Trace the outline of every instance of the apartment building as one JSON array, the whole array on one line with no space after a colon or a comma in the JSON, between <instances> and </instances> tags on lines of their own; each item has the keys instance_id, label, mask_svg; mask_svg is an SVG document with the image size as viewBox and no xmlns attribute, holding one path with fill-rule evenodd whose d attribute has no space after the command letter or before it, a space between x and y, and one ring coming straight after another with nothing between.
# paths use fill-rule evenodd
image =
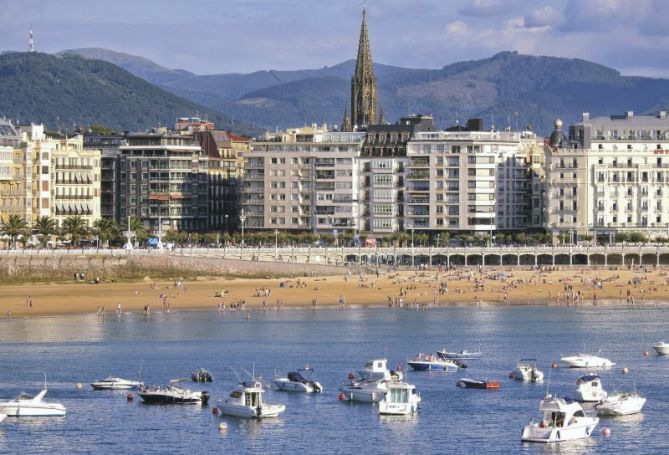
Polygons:
<instances>
[{"instance_id":1,"label":"apartment building","mask_svg":"<svg viewBox=\"0 0 669 455\"><path fill-rule=\"evenodd\" d=\"M242 193L242 206L246 220L244 226L250 229L286 229L324 231L331 232L336 229L355 231L361 229L358 207L359 172L359 155L366 134L361 132L343 132L329 131L326 125L291 129L279 134L267 135L263 140L251 143L250 150L244 154L244 183Z\"/></svg>"},{"instance_id":2,"label":"apartment building","mask_svg":"<svg viewBox=\"0 0 669 455\"><path fill-rule=\"evenodd\" d=\"M541 226L540 202L534 208L532 193L532 176L538 166L537 154L541 149L533 132L483 131L479 120L473 130L457 126L449 131L416 132L407 144L407 162L405 171L406 191L404 203L405 230L489 231L522 229Z\"/></svg>"},{"instance_id":3,"label":"apartment building","mask_svg":"<svg viewBox=\"0 0 669 455\"><path fill-rule=\"evenodd\" d=\"M27 198L25 171L26 173L25 151L20 148L21 139L20 135L9 121L0 117L0 222L6 221L7 218L12 215L18 215L30 222L30 215L26 209L26 196Z\"/></svg>"},{"instance_id":4,"label":"apartment building","mask_svg":"<svg viewBox=\"0 0 669 455\"><path fill-rule=\"evenodd\" d=\"M547 228L556 235L561 234L570 240L586 234L601 237L607 237L619 232L640 232L650 237L669 236L669 118L664 111L657 116L636 116L632 111L625 114L591 118L586 112L581 122L570 126L568 138L562 131L562 121L556 120L554 133L545 142L547 191L546 195L547 213Z\"/></svg>"},{"instance_id":5,"label":"apartment building","mask_svg":"<svg viewBox=\"0 0 669 455\"><path fill-rule=\"evenodd\" d=\"M125 136L126 142L119 147L118 183L119 193L119 217L121 225L126 225L128 217L136 217L142 220L146 228L153 231L173 229L184 231L206 231L208 223L207 157L191 135L173 134L162 128L145 133L130 133Z\"/></svg>"}]
</instances>

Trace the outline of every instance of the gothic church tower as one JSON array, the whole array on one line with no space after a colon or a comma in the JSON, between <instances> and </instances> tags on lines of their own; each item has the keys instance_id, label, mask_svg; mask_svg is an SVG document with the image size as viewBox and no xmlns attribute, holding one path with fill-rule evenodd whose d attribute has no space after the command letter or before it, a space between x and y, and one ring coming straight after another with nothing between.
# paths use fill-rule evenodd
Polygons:
<instances>
[{"instance_id":1,"label":"gothic church tower","mask_svg":"<svg viewBox=\"0 0 669 455\"><path fill-rule=\"evenodd\" d=\"M351 81L351 122L353 127L360 127L377 123L377 84L372 65L371 51L369 41L366 19L366 10L363 8L363 14L355 72Z\"/></svg>"}]
</instances>

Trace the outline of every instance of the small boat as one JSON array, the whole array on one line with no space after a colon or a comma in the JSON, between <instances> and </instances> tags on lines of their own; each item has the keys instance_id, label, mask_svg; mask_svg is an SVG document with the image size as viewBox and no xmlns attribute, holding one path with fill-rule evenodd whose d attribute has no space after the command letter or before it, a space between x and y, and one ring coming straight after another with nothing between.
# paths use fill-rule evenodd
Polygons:
<instances>
[{"instance_id":1,"label":"small boat","mask_svg":"<svg viewBox=\"0 0 669 455\"><path fill-rule=\"evenodd\" d=\"M605 368L614 366L615 364L608 359L588 354L581 353L577 355L571 356L562 357L561 360L567 367L572 368Z\"/></svg>"},{"instance_id":2,"label":"small boat","mask_svg":"<svg viewBox=\"0 0 669 455\"><path fill-rule=\"evenodd\" d=\"M521 437L522 441L531 442L552 443L585 438L590 436L599 422L599 418L586 416L580 404L565 399L553 397L549 395L542 400L539 408L544 414L542 419L538 423L531 419L529 424L524 427Z\"/></svg>"},{"instance_id":3,"label":"small boat","mask_svg":"<svg viewBox=\"0 0 669 455\"><path fill-rule=\"evenodd\" d=\"M514 370L510 374L511 378L518 381L539 383L543 383L544 376L543 372L536 367L536 359L521 359Z\"/></svg>"},{"instance_id":4,"label":"small boat","mask_svg":"<svg viewBox=\"0 0 669 455\"><path fill-rule=\"evenodd\" d=\"M172 384L171 383L170 385L163 387L141 388L138 394L146 404L200 404L203 406L207 405L209 399L209 395L207 391L192 391L186 388Z\"/></svg>"},{"instance_id":5,"label":"small boat","mask_svg":"<svg viewBox=\"0 0 669 455\"><path fill-rule=\"evenodd\" d=\"M91 383L91 386L96 390L127 390L136 388L141 386L144 384L142 382L123 379L118 377L111 377L111 376L102 380Z\"/></svg>"},{"instance_id":6,"label":"small boat","mask_svg":"<svg viewBox=\"0 0 669 455\"><path fill-rule=\"evenodd\" d=\"M415 413L418 409L419 404L421 400L420 394L417 393L414 385L402 381L398 381L388 384L386 393L384 397L379 403L378 412L382 415L407 415Z\"/></svg>"},{"instance_id":7,"label":"small boat","mask_svg":"<svg viewBox=\"0 0 669 455\"><path fill-rule=\"evenodd\" d=\"M321 384L313 379L313 369L307 365L303 368L296 370L298 371L289 372L285 378L275 378L274 383L280 390L297 392L310 393L314 392L319 393L323 392L323 388Z\"/></svg>"},{"instance_id":8,"label":"small boat","mask_svg":"<svg viewBox=\"0 0 669 455\"><path fill-rule=\"evenodd\" d=\"M453 359L444 358L440 356L428 355L419 353L415 358L407 362L412 369L416 371L441 371L454 372L461 368L468 368L465 364L457 360Z\"/></svg>"},{"instance_id":9,"label":"small boat","mask_svg":"<svg viewBox=\"0 0 669 455\"><path fill-rule=\"evenodd\" d=\"M669 343L661 342L659 342L653 346L654 349L658 355L669 355Z\"/></svg>"},{"instance_id":10,"label":"small boat","mask_svg":"<svg viewBox=\"0 0 669 455\"><path fill-rule=\"evenodd\" d=\"M639 413L645 404L646 399L636 392L614 392L607 397L595 406L597 410L598 415L607 416L621 416Z\"/></svg>"},{"instance_id":11,"label":"small boat","mask_svg":"<svg viewBox=\"0 0 669 455\"><path fill-rule=\"evenodd\" d=\"M445 349L436 352L439 356L445 359L466 360L481 360L482 354L480 351L474 352L463 350L459 352L450 352Z\"/></svg>"},{"instance_id":12,"label":"small boat","mask_svg":"<svg viewBox=\"0 0 669 455\"><path fill-rule=\"evenodd\" d=\"M245 418L254 418L259 419L263 418L278 417L285 409L285 405L273 404L268 404L263 401L263 396L264 390L261 383L257 381L241 382L218 407L221 413L227 415Z\"/></svg>"},{"instance_id":13,"label":"small boat","mask_svg":"<svg viewBox=\"0 0 669 455\"><path fill-rule=\"evenodd\" d=\"M403 379L402 373L399 369L395 370L389 370L387 367L387 359L376 359L366 363L363 368L357 371L358 377L362 380L399 380Z\"/></svg>"},{"instance_id":14,"label":"small boat","mask_svg":"<svg viewBox=\"0 0 669 455\"><path fill-rule=\"evenodd\" d=\"M583 402L597 402L606 399L608 393L602 388L601 379L598 375L584 375L577 379L577 386L575 394L575 400Z\"/></svg>"},{"instance_id":15,"label":"small boat","mask_svg":"<svg viewBox=\"0 0 669 455\"><path fill-rule=\"evenodd\" d=\"M378 403L383 399L388 389L388 381L380 379L363 379L358 381L353 380L347 385L342 386L340 389L341 394L340 399L351 401Z\"/></svg>"},{"instance_id":16,"label":"small boat","mask_svg":"<svg viewBox=\"0 0 669 455\"><path fill-rule=\"evenodd\" d=\"M47 393L46 378L43 390L34 397L23 393L11 400L0 402L0 413L14 417L31 417L54 416L66 416L66 408L62 404L46 402L43 399Z\"/></svg>"},{"instance_id":17,"label":"small boat","mask_svg":"<svg viewBox=\"0 0 669 455\"><path fill-rule=\"evenodd\" d=\"M462 378L457 382L457 386L465 388L486 389L500 389L500 382L493 380L482 380L466 378Z\"/></svg>"},{"instance_id":18,"label":"small boat","mask_svg":"<svg viewBox=\"0 0 669 455\"><path fill-rule=\"evenodd\" d=\"M6 419L7 417L7 415L5 414L0 414L0 423Z\"/></svg>"},{"instance_id":19,"label":"small boat","mask_svg":"<svg viewBox=\"0 0 669 455\"><path fill-rule=\"evenodd\" d=\"M192 373L191 378L193 382L211 382L213 381L213 377L210 372L209 372L203 368L200 369Z\"/></svg>"}]
</instances>

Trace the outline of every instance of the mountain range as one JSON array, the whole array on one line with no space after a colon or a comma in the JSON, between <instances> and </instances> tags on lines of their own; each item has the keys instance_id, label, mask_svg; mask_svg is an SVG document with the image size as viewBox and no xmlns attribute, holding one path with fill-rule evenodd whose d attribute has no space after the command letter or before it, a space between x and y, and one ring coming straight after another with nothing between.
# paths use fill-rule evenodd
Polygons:
<instances>
[{"instance_id":1,"label":"mountain range","mask_svg":"<svg viewBox=\"0 0 669 455\"><path fill-rule=\"evenodd\" d=\"M557 115L567 123L580 120L582 112L590 112L592 116L634 111L640 113L653 113L669 106L669 80L640 77L623 76L616 70L584 60L524 55L513 52L502 52L489 58L451 64L439 69L412 69L379 64L373 66L377 77L379 106L384 110L386 121L393 122L401 116L410 113L432 114L438 126L447 127L472 117L482 117L488 127L492 124L498 128L530 125L540 133L548 134ZM269 129L316 123L341 124L344 108L349 105L350 80L355 64L354 60L319 69L288 71L260 71L248 74L231 74L197 75L187 71L166 68L144 58L97 48L67 50L62 53L109 61L174 94L205 106L235 120Z\"/></svg>"},{"instance_id":2,"label":"mountain range","mask_svg":"<svg viewBox=\"0 0 669 455\"><path fill-rule=\"evenodd\" d=\"M0 114L18 122L44 123L50 128L70 130L95 124L102 124L118 130L142 131L154 126L162 125L173 126L176 118L197 114L215 122L219 127L230 129L249 134L258 134L260 130L232 121L221 114L196 103L179 97L109 62L72 55L58 56L41 53L9 52L0 54Z\"/></svg>"}]
</instances>

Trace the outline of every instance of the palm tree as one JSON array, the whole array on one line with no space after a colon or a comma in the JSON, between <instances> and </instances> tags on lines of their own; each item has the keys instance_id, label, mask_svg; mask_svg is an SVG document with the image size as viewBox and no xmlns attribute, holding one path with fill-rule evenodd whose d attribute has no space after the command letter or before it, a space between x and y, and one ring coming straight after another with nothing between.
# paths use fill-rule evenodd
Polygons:
<instances>
[{"instance_id":1,"label":"palm tree","mask_svg":"<svg viewBox=\"0 0 669 455\"><path fill-rule=\"evenodd\" d=\"M74 215L66 218L63 222L63 230L66 235L69 235L72 246L78 246L80 242L82 237L88 233L88 226L86 222L82 217L78 215Z\"/></svg>"},{"instance_id":2,"label":"palm tree","mask_svg":"<svg viewBox=\"0 0 669 455\"><path fill-rule=\"evenodd\" d=\"M129 221L129 230L135 233L138 244L143 242L147 240L148 236L147 232L141 219L135 217L131 217Z\"/></svg>"},{"instance_id":3,"label":"palm tree","mask_svg":"<svg viewBox=\"0 0 669 455\"><path fill-rule=\"evenodd\" d=\"M32 229L37 232L40 244L43 248L46 247L51 236L56 234L57 226L56 221L52 219L47 216L43 216L33 223Z\"/></svg>"},{"instance_id":4,"label":"palm tree","mask_svg":"<svg viewBox=\"0 0 669 455\"><path fill-rule=\"evenodd\" d=\"M94 232L98 237L99 241L103 243L103 245L108 244L109 241L120 236L120 230L118 225L113 219L109 218L101 218L96 220L93 224Z\"/></svg>"},{"instance_id":5,"label":"palm tree","mask_svg":"<svg viewBox=\"0 0 669 455\"><path fill-rule=\"evenodd\" d=\"M0 234L9 237L10 241L7 245L9 250L11 245L16 249L16 242L18 237L25 234L28 229L28 223L19 215L14 214L10 215L0 228Z\"/></svg>"}]
</instances>

